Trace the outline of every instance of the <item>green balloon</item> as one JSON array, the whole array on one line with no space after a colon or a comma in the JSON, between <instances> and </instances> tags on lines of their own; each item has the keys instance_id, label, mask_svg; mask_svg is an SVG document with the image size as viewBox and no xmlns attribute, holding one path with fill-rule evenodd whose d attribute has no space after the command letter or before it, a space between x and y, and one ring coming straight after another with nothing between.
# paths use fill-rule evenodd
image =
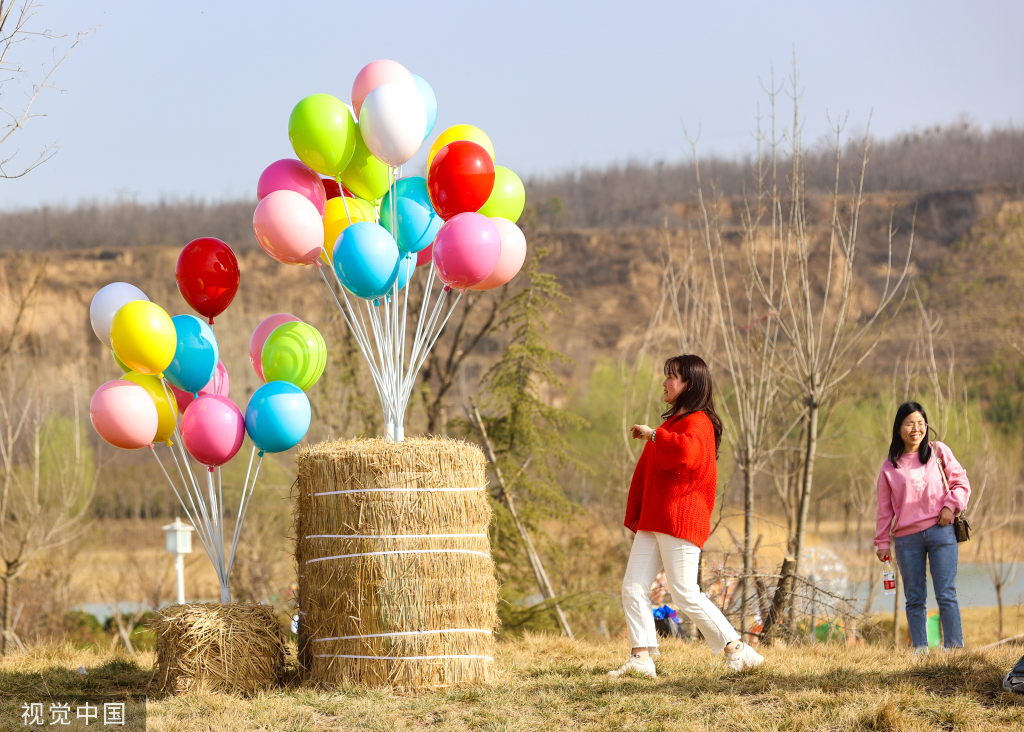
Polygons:
<instances>
[{"instance_id":1,"label":"green balloon","mask_svg":"<svg viewBox=\"0 0 1024 732\"><path fill-rule=\"evenodd\" d=\"M479 209L478 213L490 217L501 217L516 222L523 212L525 205L525 190L524 185L518 175L511 170L503 166L495 165L495 179L493 189L486 203Z\"/></svg>"},{"instance_id":2,"label":"green balloon","mask_svg":"<svg viewBox=\"0 0 1024 732\"><path fill-rule=\"evenodd\" d=\"M388 166L372 155L365 144L361 135L357 133L354 152L348 165L340 175L342 183L357 197L369 201L376 201L381 199L387 192L389 188L389 179Z\"/></svg>"},{"instance_id":3,"label":"green balloon","mask_svg":"<svg viewBox=\"0 0 1024 732\"><path fill-rule=\"evenodd\" d=\"M359 133L351 113L342 101L329 94L315 94L302 99L294 108L289 118L288 133L293 148L300 160L306 165L322 175L337 176L345 169L352 157Z\"/></svg>"},{"instance_id":4,"label":"green balloon","mask_svg":"<svg viewBox=\"0 0 1024 732\"><path fill-rule=\"evenodd\" d=\"M126 366L111 348L111 353L117 365L121 368L124 373L130 373L131 369Z\"/></svg>"},{"instance_id":5,"label":"green balloon","mask_svg":"<svg viewBox=\"0 0 1024 732\"><path fill-rule=\"evenodd\" d=\"M264 376L267 382L280 380L292 383L305 391L314 385L323 373L327 359L327 351L325 342L321 334L309 324L300 322L289 322L278 326L271 334L264 345L261 358Z\"/></svg>"}]
</instances>

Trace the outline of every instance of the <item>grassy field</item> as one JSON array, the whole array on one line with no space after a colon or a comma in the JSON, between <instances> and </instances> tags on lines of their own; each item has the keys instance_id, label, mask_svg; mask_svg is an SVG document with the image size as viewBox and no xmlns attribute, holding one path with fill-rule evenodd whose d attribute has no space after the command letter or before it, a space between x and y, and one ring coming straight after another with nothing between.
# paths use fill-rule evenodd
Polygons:
<instances>
[{"instance_id":1,"label":"grassy field","mask_svg":"<svg viewBox=\"0 0 1024 732\"><path fill-rule=\"evenodd\" d=\"M413 695L363 689L317 690L291 682L258 698L245 699L222 695L148 696L148 730L191 732L195 730L544 730L965 730L1024 729L1024 699L1001 692L1001 677L1022 652L1019 645L919 656L907 651L881 647L793 646L767 649L765 666L745 674L726 673L720 658L712 658L703 644L667 643L658 662L659 678L611 680L605 672L623 661L623 644L586 642L534 635L498 644L499 682L490 687L465 687ZM130 657L81 650L65 645L38 648L29 653L0 659L1 730L24 730L20 716L21 703L54 699L144 698L154 658L151 653ZM81 665L90 672L83 676L74 671Z\"/></svg>"}]
</instances>

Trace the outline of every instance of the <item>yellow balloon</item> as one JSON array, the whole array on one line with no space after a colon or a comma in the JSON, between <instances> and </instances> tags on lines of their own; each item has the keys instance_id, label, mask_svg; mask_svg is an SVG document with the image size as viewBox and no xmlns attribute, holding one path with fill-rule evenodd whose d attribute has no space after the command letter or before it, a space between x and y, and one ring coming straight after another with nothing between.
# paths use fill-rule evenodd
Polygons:
<instances>
[{"instance_id":1,"label":"yellow balloon","mask_svg":"<svg viewBox=\"0 0 1024 732\"><path fill-rule=\"evenodd\" d=\"M494 149L490 139L483 131L474 126L466 124L459 124L446 129L433 143L428 154L428 170L435 155L445 146L453 141L462 140L473 142L482 146L494 161L495 156Z\"/></svg>"},{"instance_id":2,"label":"yellow balloon","mask_svg":"<svg viewBox=\"0 0 1024 732\"><path fill-rule=\"evenodd\" d=\"M323 220L324 228L324 243L322 256L328 264L332 262L334 246L339 236L350 223L365 222L377 222L376 210L373 204L363 199L337 197L327 201L325 215ZM346 213L346 203L348 208Z\"/></svg>"},{"instance_id":3,"label":"yellow balloon","mask_svg":"<svg viewBox=\"0 0 1024 732\"><path fill-rule=\"evenodd\" d=\"M174 357L177 343L175 327L171 319L161 307L149 301L138 300L127 303L115 313L111 327L111 341L114 352L124 365L137 373L161 376Z\"/></svg>"},{"instance_id":4,"label":"yellow balloon","mask_svg":"<svg viewBox=\"0 0 1024 732\"><path fill-rule=\"evenodd\" d=\"M126 374L121 378L142 386L152 398L157 408L158 418L158 427L154 441L170 443L170 438L174 435L178 414L175 398L169 387L164 392L164 385L158 377L131 372Z\"/></svg>"}]
</instances>

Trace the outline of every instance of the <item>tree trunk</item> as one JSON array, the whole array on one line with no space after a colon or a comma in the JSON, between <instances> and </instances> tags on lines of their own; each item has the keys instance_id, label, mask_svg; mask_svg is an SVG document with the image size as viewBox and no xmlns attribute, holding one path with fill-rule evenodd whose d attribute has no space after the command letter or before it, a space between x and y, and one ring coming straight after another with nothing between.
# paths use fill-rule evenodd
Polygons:
<instances>
[{"instance_id":1,"label":"tree trunk","mask_svg":"<svg viewBox=\"0 0 1024 732\"><path fill-rule=\"evenodd\" d=\"M900 646L899 631L899 612L900 586L901 588L899 567L898 563L893 562L894 577L895 585L893 624L893 640L894 646Z\"/></svg>"},{"instance_id":2,"label":"tree trunk","mask_svg":"<svg viewBox=\"0 0 1024 732\"><path fill-rule=\"evenodd\" d=\"M2 633L0 631L0 655L6 655L8 651L8 647L11 629L13 594L12 586L13 578L8 574L3 575L2 579L4 586L3 611Z\"/></svg>"},{"instance_id":3,"label":"tree trunk","mask_svg":"<svg viewBox=\"0 0 1024 732\"><path fill-rule=\"evenodd\" d=\"M1002 640L1004 636L1004 619L1003 588L1002 583L996 583L995 588L996 588L998 612L998 636L997 640Z\"/></svg>"},{"instance_id":4,"label":"tree trunk","mask_svg":"<svg viewBox=\"0 0 1024 732\"><path fill-rule=\"evenodd\" d=\"M754 493L754 476L748 461L744 471L744 514L745 518L744 533L744 560L743 596L740 611L740 630L742 636L748 629L749 606L754 595L754 518L753 513Z\"/></svg>"},{"instance_id":5,"label":"tree trunk","mask_svg":"<svg viewBox=\"0 0 1024 732\"><path fill-rule=\"evenodd\" d=\"M813 480L813 473L817 444L819 407L816 400L812 400L808 408L808 424L804 471L801 490L794 547L794 558L797 563L793 573L798 572L800 559L804 549L805 540Z\"/></svg>"},{"instance_id":6,"label":"tree trunk","mask_svg":"<svg viewBox=\"0 0 1024 732\"><path fill-rule=\"evenodd\" d=\"M771 607L764 620L761 638L762 642L769 642L778 623L784 611L792 588L793 578L797 564L794 557L785 557L780 572L780 578L772 602Z\"/></svg>"}]
</instances>

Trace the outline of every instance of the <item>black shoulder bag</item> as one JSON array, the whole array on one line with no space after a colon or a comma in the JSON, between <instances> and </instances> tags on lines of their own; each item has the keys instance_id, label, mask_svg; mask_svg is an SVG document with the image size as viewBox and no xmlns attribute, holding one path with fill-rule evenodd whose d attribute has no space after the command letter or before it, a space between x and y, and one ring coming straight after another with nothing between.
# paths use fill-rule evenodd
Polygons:
<instances>
[{"instance_id":1,"label":"black shoulder bag","mask_svg":"<svg viewBox=\"0 0 1024 732\"><path fill-rule=\"evenodd\" d=\"M957 542L960 543L969 541L970 537L970 524L960 511L954 514L953 524ZM935 447L935 452L938 463L940 466L940 471L947 496L950 492L950 488L944 462L938 449Z\"/></svg>"}]
</instances>

